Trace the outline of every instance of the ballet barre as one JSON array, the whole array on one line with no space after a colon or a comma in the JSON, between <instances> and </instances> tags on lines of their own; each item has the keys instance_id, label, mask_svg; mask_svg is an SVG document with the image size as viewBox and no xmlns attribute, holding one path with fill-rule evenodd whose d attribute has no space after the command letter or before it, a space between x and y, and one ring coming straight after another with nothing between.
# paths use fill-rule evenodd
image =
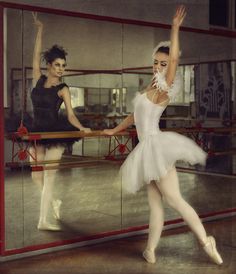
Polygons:
<instances>
[{"instance_id":1,"label":"ballet barre","mask_svg":"<svg viewBox=\"0 0 236 274\"><path fill-rule=\"evenodd\" d=\"M96 130L89 133L85 133L84 131L73 131L53 132L31 132L25 135L20 136L21 139L26 141L27 140L31 141L32 140L52 139L57 139L72 138L76 138L95 137L109 137L111 136L106 134L101 130ZM137 135L136 134L136 130L128 130L130 131L125 131L119 132L113 135L114 136L129 136L133 134ZM17 136L17 132L12 134L16 134Z\"/></svg>"},{"instance_id":2,"label":"ballet barre","mask_svg":"<svg viewBox=\"0 0 236 274\"><path fill-rule=\"evenodd\" d=\"M30 166L32 170L37 171L37 170L57 168L66 168L90 165L93 164L99 164L104 163L105 160L116 161L119 163L124 159L117 159L117 152L124 158L126 152L130 152L131 151L128 145L129 141L133 150L137 142L137 133L135 129L125 131L119 132L111 136L106 134L101 130L97 130L87 133L80 131L48 132L30 132L26 134L20 134L17 132L10 133L6 135L6 138L12 141L12 161L7 163L6 166L14 168L15 167ZM102 157L96 159L93 157L89 158L83 157L78 160L57 161L57 164L50 161L46 162L37 160L37 152L34 156L30 154L29 148L32 146L36 147L39 140L58 139L58 140L67 138L72 139L83 138L91 138L93 137L98 137L109 138L109 143L108 154L101 158ZM171 131L184 134L190 137L204 149L212 157L226 155L232 155L236 154L236 148L232 148L228 150L220 151L214 151L210 149L211 137L215 134L226 135L230 134L231 135L236 133L236 128L225 127L219 128L212 128L194 127L184 128L164 128L160 131ZM33 160L33 162L25 161L29 155ZM204 134L208 134L210 138L204 138ZM125 141L118 137L127 137ZM112 140L114 140L115 145L112 148Z\"/></svg>"},{"instance_id":3,"label":"ballet barre","mask_svg":"<svg viewBox=\"0 0 236 274\"><path fill-rule=\"evenodd\" d=\"M123 155L127 152L131 151L128 145L129 142L133 142L131 143L132 149L135 145L134 141L136 136L136 130L133 130L116 133L116 134L111 136L106 134L102 131L97 130L89 133L86 133L82 131L75 131L53 132L31 132L23 134L19 134L19 132L15 132L7 134L6 138L12 141L12 154L11 161L6 164L7 167L13 167L22 166L22 162L26 160L29 155L36 164L34 164L34 168L39 163L37 159L37 152L34 156L30 152L30 148L32 145L35 149L37 145L37 141L42 140L47 140L54 139L52 140L68 139L75 139L82 138L80 139L95 137L99 138L100 137L109 138L109 147L108 154L103 157L107 160L116 160L115 157L116 151ZM124 143L118 137L127 137ZM115 143L114 149L112 146L112 139L114 139ZM20 160L20 162L17 161ZM32 163L29 164L32 165Z\"/></svg>"}]
</instances>

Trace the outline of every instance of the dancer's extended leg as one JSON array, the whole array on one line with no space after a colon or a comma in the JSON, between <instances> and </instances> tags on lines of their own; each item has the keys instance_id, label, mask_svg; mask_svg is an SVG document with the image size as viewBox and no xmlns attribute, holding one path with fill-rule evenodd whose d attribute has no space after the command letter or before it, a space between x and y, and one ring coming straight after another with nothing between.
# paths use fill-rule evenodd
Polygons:
<instances>
[{"instance_id":1,"label":"dancer's extended leg","mask_svg":"<svg viewBox=\"0 0 236 274\"><path fill-rule=\"evenodd\" d=\"M222 260L216 249L214 241L212 237L208 237L200 219L195 211L183 198L180 192L178 176L175 167L168 174L168 175L157 183L157 185L160 191L167 203L181 215L185 222L186 222L197 237L199 241L202 245L207 254L210 256L215 263L220 264L222 263Z\"/></svg>"}]
</instances>

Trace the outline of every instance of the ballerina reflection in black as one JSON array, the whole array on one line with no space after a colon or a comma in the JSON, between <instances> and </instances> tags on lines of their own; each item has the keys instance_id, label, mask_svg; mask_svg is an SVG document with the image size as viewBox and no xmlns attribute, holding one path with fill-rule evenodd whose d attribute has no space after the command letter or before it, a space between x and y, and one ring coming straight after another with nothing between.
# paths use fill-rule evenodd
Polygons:
<instances>
[{"instance_id":1,"label":"ballerina reflection in black","mask_svg":"<svg viewBox=\"0 0 236 274\"><path fill-rule=\"evenodd\" d=\"M37 32L33 57L33 85L34 87L31 94L34 115L32 131L61 131L63 127L58 118L58 112L61 105L64 102L66 109L69 123L76 129L87 132L91 132L91 129L83 127L75 115L72 108L70 93L67 85L61 82L61 78L65 70L66 64L66 56L67 54L63 48L56 45L43 53L43 59L45 60L47 67L47 75L43 75L40 70L41 52L43 25L41 21L37 19L37 13L33 13L34 24L37 26ZM55 180L56 168L58 164L54 164L53 169L35 172L32 172L33 181L39 185L41 192L41 200L40 213L38 227L39 230L48 230L57 231L62 229L57 223L53 224L49 222L48 217L49 209L52 209L52 213L56 220L60 220L60 211L61 201L53 198L53 192ZM42 140L38 142L36 148L31 146L30 151L33 157L37 154L37 161L45 161L52 160L59 161L61 158L67 142L72 140L63 140L57 139L55 140ZM35 161L32 157L30 161Z\"/></svg>"}]
</instances>

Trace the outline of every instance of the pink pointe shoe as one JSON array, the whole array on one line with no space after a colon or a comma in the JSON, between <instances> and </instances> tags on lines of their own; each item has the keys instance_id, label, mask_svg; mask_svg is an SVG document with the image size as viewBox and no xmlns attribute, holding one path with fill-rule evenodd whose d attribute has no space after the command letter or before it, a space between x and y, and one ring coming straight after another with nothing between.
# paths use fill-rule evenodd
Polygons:
<instances>
[{"instance_id":1,"label":"pink pointe shoe","mask_svg":"<svg viewBox=\"0 0 236 274\"><path fill-rule=\"evenodd\" d=\"M143 252L143 256L145 260L149 263L150 263L154 264L156 261L155 252L147 249Z\"/></svg>"},{"instance_id":2,"label":"pink pointe shoe","mask_svg":"<svg viewBox=\"0 0 236 274\"><path fill-rule=\"evenodd\" d=\"M223 262L222 258L221 257L216 248L216 244L215 240L213 236L209 236L208 238L207 236L207 241L205 245L203 247L204 251L206 252L213 262L217 264L217 265L221 265Z\"/></svg>"}]
</instances>

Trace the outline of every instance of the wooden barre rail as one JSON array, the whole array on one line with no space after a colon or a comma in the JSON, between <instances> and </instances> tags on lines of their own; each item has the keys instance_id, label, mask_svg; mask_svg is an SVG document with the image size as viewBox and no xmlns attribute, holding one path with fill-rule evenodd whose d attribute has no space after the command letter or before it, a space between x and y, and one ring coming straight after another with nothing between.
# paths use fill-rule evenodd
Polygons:
<instances>
[{"instance_id":1,"label":"wooden barre rail","mask_svg":"<svg viewBox=\"0 0 236 274\"><path fill-rule=\"evenodd\" d=\"M6 135L6 139L19 138L25 141L29 140L30 141L34 140L47 139L52 139L75 138L98 137L110 137L110 135L104 134L105 133L101 130L95 130L90 133L86 133L82 131L74 131L52 132L31 132L27 134L21 136L16 132L10 133ZM180 133L236 133L236 127L231 128L233 127L212 128L208 127L209 128L195 128L197 127L189 128L185 128L181 127L179 128L162 128L161 131L172 131ZM135 136L137 134L135 128L134 130L122 131L117 133L111 136Z\"/></svg>"},{"instance_id":2,"label":"wooden barre rail","mask_svg":"<svg viewBox=\"0 0 236 274\"><path fill-rule=\"evenodd\" d=\"M120 164L123 162L124 158L115 161L111 161L107 159L101 158L97 158L96 156L96 158L77 160L79 159L73 160L67 160L63 159L58 161L56 160L41 161L35 162L23 161L25 162L8 162L6 163L6 167L11 168L25 168L25 167L29 168L33 171L38 171L56 169L75 168L82 167L86 167L97 166L105 164L110 164L115 165ZM236 148L234 149L222 151L214 151L208 155L211 157L215 156L214 157L226 155L232 155L236 154Z\"/></svg>"},{"instance_id":3,"label":"wooden barre rail","mask_svg":"<svg viewBox=\"0 0 236 274\"><path fill-rule=\"evenodd\" d=\"M6 135L6 138L12 140L13 137L18 138L22 140L30 140L49 139L55 139L72 138L76 138L95 137L110 137L110 135L104 134L103 131L97 130L96 130L89 133L85 133L84 131L73 131L53 132L30 132L27 134L21 136L16 132L10 133ZM136 130L132 130L128 131L124 131L117 133L111 136L125 136L136 135Z\"/></svg>"},{"instance_id":4,"label":"wooden barre rail","mask_svg":"<svg viewBox=\"0 0 236 274\"><path fill-rule=\"evenodd\" d=\"M57 160L59 161L38 161L37 163L33 162L26 161L22 162L8 162L6 163L6 167L15 168L28 167L32 167L32 168L36 167L45 166L45 167L55 169L65 167L71 167L75 166L79 167L80 166L104 164L104 163L108 163L110 161L103 159L96 159L92 160L66 161Z\"/></svg>"},{"instance_id":5,"label":"wooden barre rail","mask_svg":"<svg viewBox=\"0 0 236 274\"><path fill-rule=\"evenodd\" d=\"M102 157L92 157L86 158L88 157L78 158L80 157L76 158L77 157L70 159L72 158L65 159L63 158L59 160L47 160L40 161L34 162L36 161L29 162L31 161L17 162L8 162L7 161L6 166L23 166L21 165L27 166L46 165L52 165L57 164L64 165L66 164L81 163L102 162L106 163L109 162L109 159L105 159L107 158L100 156ZM231 149L219 151L212 151L209 156L217 156L228 155L232 155L236 154L236 148L233 148ZM122 160L122 159L123 158L119 159Z\"/></svg>"},{"instance_id":6,"label":"wooden barre rail","mask_svg":"<svg viewBox=\"0 0 236 274\"><path fill-rule=\"evenodd\" d=\"M130 143L133 149L137 142L135 139L137 135L136 129L124 131L111 135L104 134L104 130L97 130L87 133L80 131L48 132L32 132L21 134L19 132L7 133L6 138L12 141L12 160L13 161L6 163L6 167L14 168L29 167L33 170L36 171L47 169L78 167L81 166L90 166L96 164L100 164L108 160L120 162L120 161L124 160L125 153L132 151L127 144ZM102 137L105 138L109 138L109 151L107 155L102 158L85 159L83 154L83 159L77 158L75 161L63 159L59 161L37 161L37 153L33 157L30 152L30 146L32 145L36 148L37 141L50 139L54 139L64 141L63 139L92 138L90 137L98 138ZM226 155L232 155L236 154L236 148L232 148L222 151L212 151L209 145L214 134L223 135L231 135L236 133L236 127L230 128L229 127L215 128L190 127L186 128L181 127L179 128L161 128L160 130L164 132L169 131L181 133L190 136L206 151L210 157L214 157ZM34 161L30 162L26 160L29 155ZM204 134L210 135L205 139ZM126 137L125 140L117 137ZM112 139L114 139L114 145L112 145ZM118 152L118 155L115 153Z\"/></svg>"}]
</instances>

